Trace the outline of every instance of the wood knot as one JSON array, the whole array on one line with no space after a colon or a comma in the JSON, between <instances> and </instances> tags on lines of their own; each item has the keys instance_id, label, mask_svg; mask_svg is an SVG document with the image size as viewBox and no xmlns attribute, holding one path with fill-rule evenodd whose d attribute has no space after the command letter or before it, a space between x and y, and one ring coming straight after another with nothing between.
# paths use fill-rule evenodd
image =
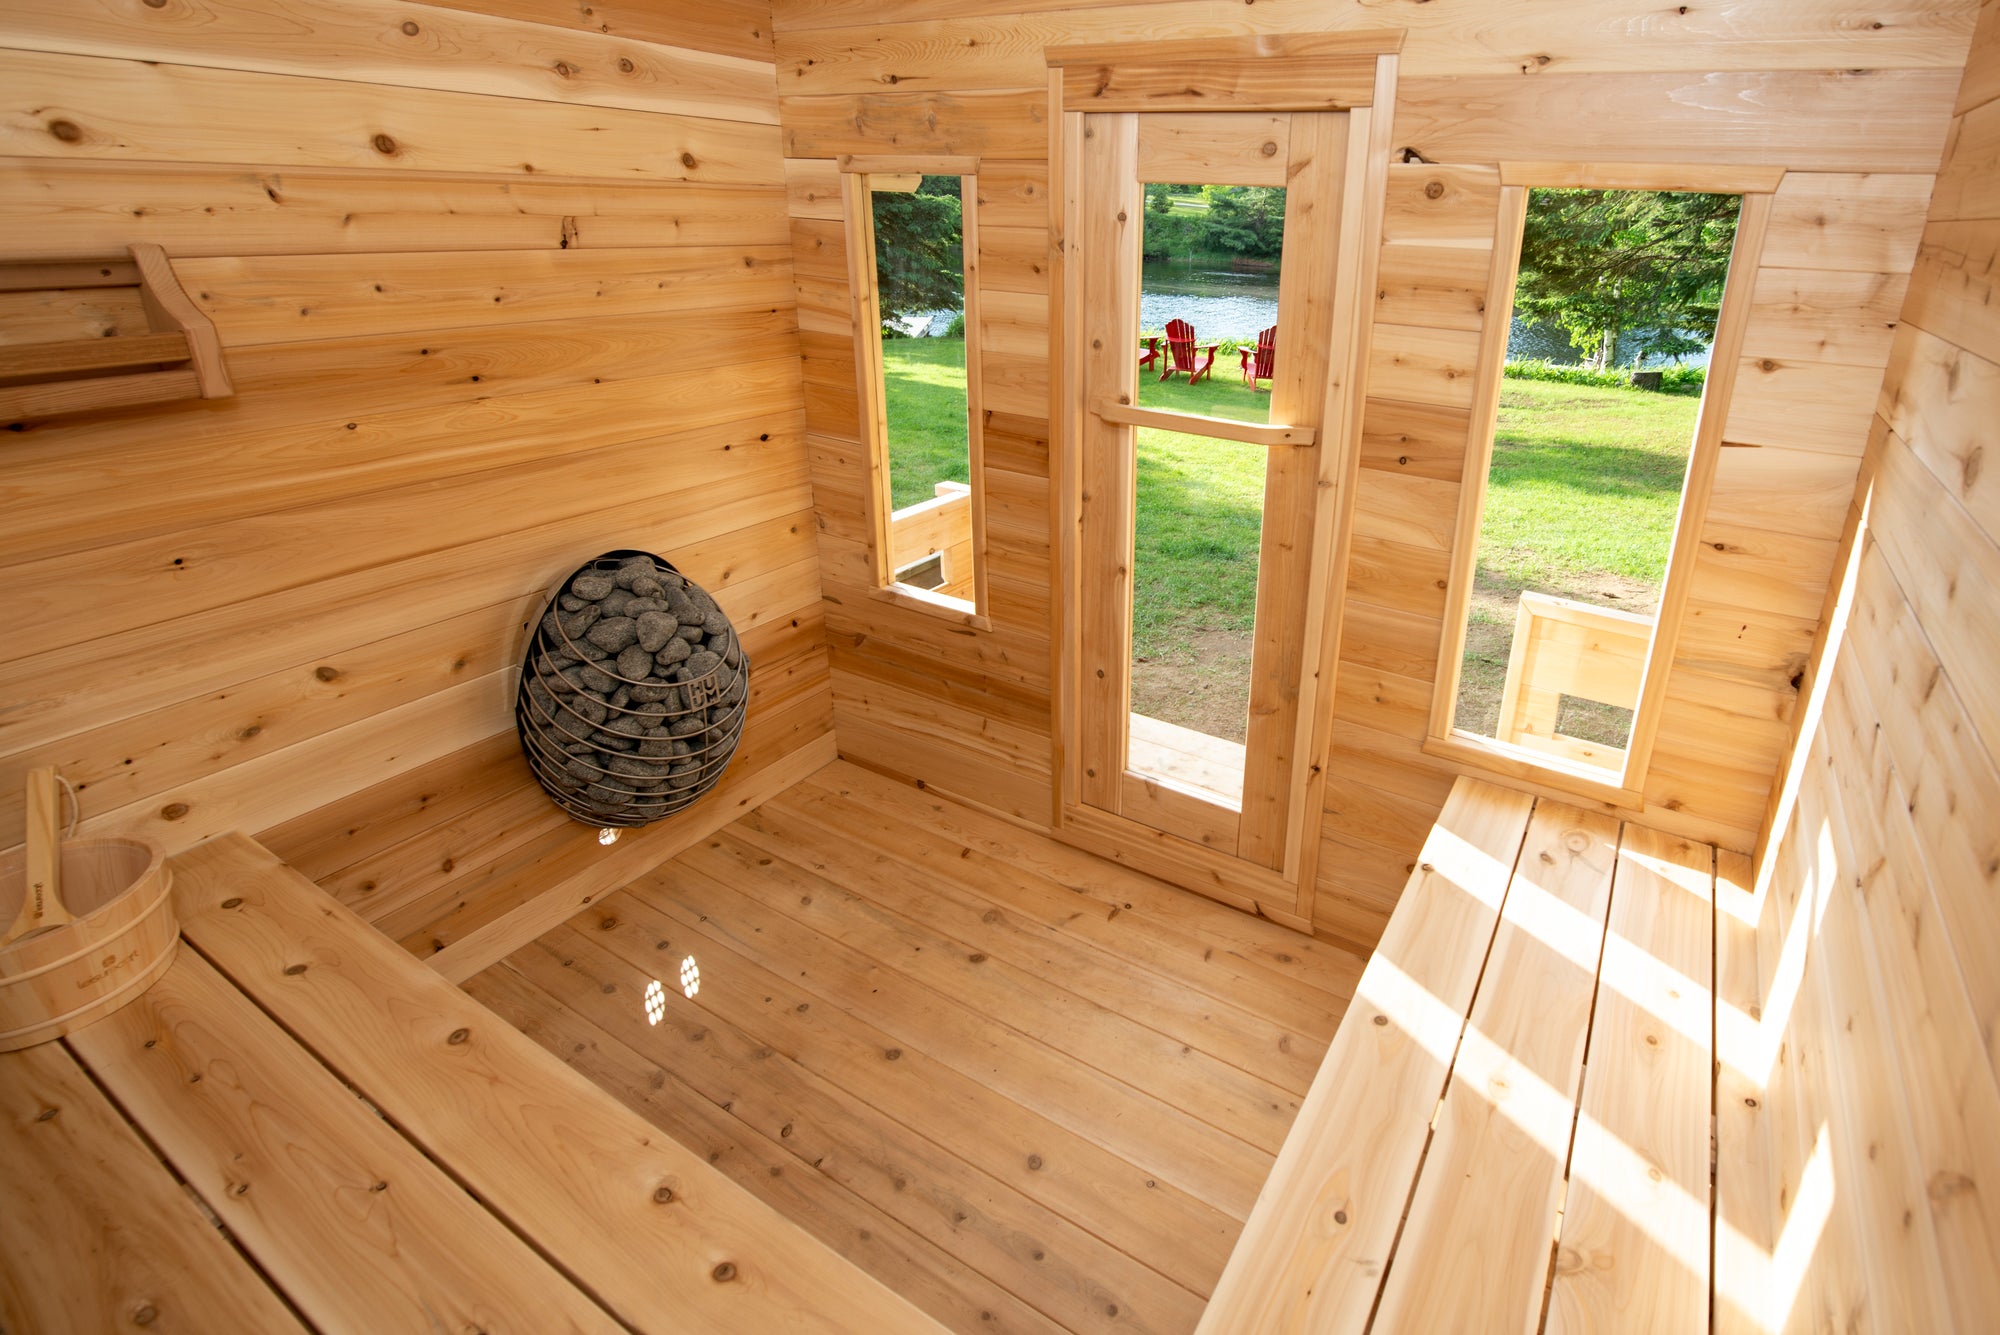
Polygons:
<instances>
[{"instance_id":1,"label":"wood knot","mask_svg":"<svg viewBox=\"0 0 2000 1335\"><path fill-rule=\"evenodd\" d=\"M652 1200L658 1204L669 1204L675 1199L675 1194L671 1186L664 1184L655 1187L652 1193Z\"/></svg>"},{"instance_id":2,"label":"wood knot","mask_svg":"<svg viewBox=\"0 0 2000 1335\"><path fill-rule=\"evenodd\" d=\"M1975 1181L1965 1174L1952 1172L1939 1172L1932 1176L1928 1184L1928 1195L1934 1201L1943 1201L1972 1189Z\"/></svg>"},{"instance_id":3,"label":"wood knot","mask_svg":"<svg viewBox=\"0 0 2000 1335\"><path fill-rule=\"evenodd\" d=\"M232 896L222 901L220 907L226 910L240 907L243 901L240 897Z\"/></svg>"},{"instance_id":4,"label":"wood knot","mask_svg":"<svg viewBox=\"0 0 2000 1335\"><path fill-rule=\"evenodd\" d=\"M185 817L190 811L189 804L181 802L175 802L162 807L160 814L163 819L169 821L177 821Z\"/></svg>"},{"instance_id":5,"label":"wood knot","mask_svg":"<svg viewBox=\"0 0 2000 1335\"><path fill-rule=\"evenodd\" d=\"M1038 1154L1031 1154L1027 1160L1027 1166L1032 1171L1040 1171L1043 1167L1043 1158Z\"/></svg>"},{"instance_id":6,"label":"wood knot","mask_svg":"<svg viewBox=\"0 0 2000 1335\"><path fill-rule=\"evenodd\" d=\"M892 1047L886 1050L884 1054L885 1060L892 1061L896 1061L900 1059L903 1054L901 1049Z\"/></svg>"},{"instance_id":7,"label":"wood knot","mask_svg":"<svg viewBox=\"0 0 2000 1335\"><path fill-rule=\"evenodd\" d=\"M1743 1100L1744 1105L1749 1108L1754 1109L1759 1108L1759 1100L1754 1096L1746 1096Z\"/></svg>"},{"instance_id":8,"label":"wood knot","mask_svg":"<svg viewBox=\"0 0 2000 1335\"><path fill-rule=\"evenodd\" d=\"M401 24L401 30L405 35L412 36L418 35L420 31L420 26L414 21L406 21Z\"/></svg>"},{"instance_id":9,"label":"wood knot","mask_svg":"<svg viewBox=\"0 0 2000 1335\"><path fill-rule=\"evenodd\" d=\"M575 70L568 62L559 60L555 64L553 68L560 77L567 79L573 77Z\"/></svg>"},{"instance_id":10,"label":"wood knot","mask_svg":"<svg viewBox=\"0 0 2000 1335\"><path fill-rule=\"evenodd\" d=\"M733 1281L737 1275L737 1270L732 1262L724 1261L716 1266L711 1273L712 1278L715 1282L724 1283Z\"/></svg>"},{"instance_id":11,"label":"wood knot","mask_svg":"<svg viewBox=\"0 0 2000 1335\"><path fill-rule=\"evenodd\" d=\"M683 166L691 171L696 168L698 164L698 159L690 152L684 151L681 155L680 159Z\"/></svg>"},{"instance_id":12,"label":"wood knot","mask_svg":"<svg viewBox=\"0 0 2000 1335\"><path fill-rule=\"evenodd\" d=\"M462 1045L469 1040L469 1028L461 1027L451 1032L447 1039L449 1045Z\"/></svg>"},{"instance_id":13,"label":"wood knot","mask_svg":"<svg viewBox=\"0 0 2000 1335\"><path fill-rule=\"evenodd\" d=\"M133 1324L142 1327L150 1326L157 1318L158 1314L156 1307L149 1303L143 1303L133 1310L131 1318ZM152 4L152 0L147 1Z\"/></svg>"},{"instance_id":14,"label":"wood knot","mask_svg":"<svg viewBox=\"0 0 2000 1335\"><path fill-rule=\"evenodd\" d=\"M1278 151L1278 147L1275 141L1267 140L1260 145L1260 150L1261 155L1267 158L1274 157Z\"/></svg>"},{"instance_id":15,"label":"wood knot","mask_svg":"<svg viewBox=\"0 0 2000 1335\"><path fill-rule=\"evenodd\" d=\"M618 67L621 72L629 74L634 72L636 67L632 61L628 58L620 58L618 62Z\"/></svg>"},{"instance_id":16,"label":"wood knot","mask_svg":"<svg viewBox=\"0 0 2000 1335\"><path fill-rule=\"evenodd\" d=\"M1334 1212L1333 1218L1335 1223L1339 1225L1345 1225L1348 1221L1348 1213L1343 1209L1339 1209Z\"/></svg>"},{"instance_id":17,"label":"wood knot","mask_svg":"<svg viewBox=\"0 0 2000 1335\"><path fill-rule=\"evenodd\" d=\"M83 137L83 132L75 123L65 119L59 119L49 123L48 128L50 133L62 143L79 143Z\"/></svg>"},{"instance_id":18,"label":"wood knot","mask_svg":"<svg viewBox=\"0 0 2000 1335\"><path fill-rule=\"evenodd\" d=\"M1442 197L1446 189L1444 183L1435 179L1425 183L1424 194L1427 199L1436 200Z\"/></svg>"},{"instance_id":19,"label":"wood knot","mask_svg":"<svg viewBox=\"0 0 2000 1335\"><path fill-rule=\"evenodd\" d=\"M59 1107L51 1106L41 1110L37 1116L37 1122L44 1123L51 1121L59 1114Z\"/></svg>"},{"instance_id":20,"label":"wood knot","mask_svg":"<svg viewBox=\"0 0 2000 1335\"><path fill-rule=\"evenodd\" d=\"M1372 1018L1372 1023L1378 1027L1385 1026L1389 1023L1388 1016L1381 1014L1377 1014Z\"/></svg>"},{"instance_id":21,"label":"wood knot","mask_svg":"<svg viewBox=\"0 0 2000 1335\"><path fill-rule=\"evenodd\" d=\"M284 975L289 976L296 976L304 974L308 970L309 966L304 963L296 963L286 966L283 970Z\"/></svg>"},{"instance_id":22,"label":"wood knot","mask_svg":"<svg viewBox=\"0 0 2000 1335\"><path fill-rule=\"evenodd\" d=\"M395 155L398 151L398 145L393 137L385 133L377 133L372 137L371 142L375 150L385 155Z\"/></svg>"},{"instance_id":23,"label":"wood knot","mask_svg":"<svg viewBox=\"0 0 2000 1335\"><path fill-rule=\"evenodd\" d=\"M164 8L168 0L143 0L147 7L158 9Z\"/></svg>"}]
</instances>

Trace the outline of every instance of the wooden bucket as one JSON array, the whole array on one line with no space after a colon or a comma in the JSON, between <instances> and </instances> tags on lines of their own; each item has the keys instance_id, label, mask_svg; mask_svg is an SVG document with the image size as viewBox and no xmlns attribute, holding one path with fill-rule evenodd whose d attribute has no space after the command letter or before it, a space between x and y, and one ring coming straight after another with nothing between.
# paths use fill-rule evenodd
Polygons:
<instances>
[{"instance_id":1,"label":"wooden bucket","mask_svg":"<svg viewBox=\"0 0 2000 1335\"><path fill-rule=\"evenodd\" d=\"M0 948L0 1053L57 1038L115 1010L140 995L171 963L179 938L163 851L150 842L124 838L85 838L62 842L61 885L63 900L74 917L70 923ZM0 854L0 923L13 921L25 892L25 849Z\"/></svg>"}]
</instances>

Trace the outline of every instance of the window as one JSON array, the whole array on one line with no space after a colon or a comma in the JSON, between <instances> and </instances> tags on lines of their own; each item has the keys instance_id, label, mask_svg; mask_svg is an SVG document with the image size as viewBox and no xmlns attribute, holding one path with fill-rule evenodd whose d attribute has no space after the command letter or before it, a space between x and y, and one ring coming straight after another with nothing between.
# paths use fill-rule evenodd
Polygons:
<instances>
[{"instance_id":1,"label":"window","mask_svg":"<svg viewBox=\"0 0 2000 1335\"><path fill-rule=\"evenodd\" d=\"M1709 349L1739 335L1749 273L1731 276L1745 210L1738 196L1676 190L1513 187L1514 216L1522 221L1508 337L1486 339L1488 385L1484 442L1467 460L1445 646L1431 724L1431 747L1506 768L1562 774L1602 788L1630 791L1640 784L1687 575L1674 571L1701 519L1683 503L1695 479L1712 472L1724 406L1707 394Z\"/></svg>"},{"instance_id":2,"label":"window","mask_svg":"<svg viewBox=\"0 0 2000 1335\"><path fill-rule=\"evenodd\" d=\"M867 510L875 582L897 600L983 624L985 601L983 497L978 409L976 162L969 159L849 159L843 181L856 319L861 421L870 458Z\"/></svg>"}]
</instances>

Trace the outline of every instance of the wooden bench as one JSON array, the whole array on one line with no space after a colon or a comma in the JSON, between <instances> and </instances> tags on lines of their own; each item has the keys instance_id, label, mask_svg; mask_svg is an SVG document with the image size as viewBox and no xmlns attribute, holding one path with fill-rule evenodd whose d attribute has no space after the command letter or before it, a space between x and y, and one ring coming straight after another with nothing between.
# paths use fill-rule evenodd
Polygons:
<instances>
[{"instance_id":1,"label":"wooden bench","mask_svg":"<svg viewBox=\"0 0 2000 1335\"><path fill-rule=\"evenodd\" d=\"M935 1331L934 1323L604 1093L244 836L218 838L172 860L184 945L168 972L137 1002L62 1041L0 1056L0 1330L303 1331L473 1331Z\"/></svg>"},{"instance_id":2,"label":"wooden bench","mask_svg":"<svg viewBox=\"0 0 2000 1335\"><path fill-rule=\"evenodd\" d=\"M1449 797L1204 1316L1202 1333L1642 1330L1666 1334L1709 1330L1715 850L1677 837L1463 778ZM1723 853L1725 876L1741 860Z\"/></svg>"}]
</instances>

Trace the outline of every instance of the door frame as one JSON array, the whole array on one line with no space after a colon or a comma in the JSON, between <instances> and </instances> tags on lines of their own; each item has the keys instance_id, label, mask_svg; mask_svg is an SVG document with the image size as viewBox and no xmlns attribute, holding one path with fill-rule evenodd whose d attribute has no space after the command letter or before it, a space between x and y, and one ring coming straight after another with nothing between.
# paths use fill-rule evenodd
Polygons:
<instances>
[{"instance_id":1,"label":"door frame","mask_svg":"<svg viewBox=\"0 0 2000 1335\"><path fill-rule=\"evenodd\" d=\"M1340 625L1375 279L1386 184L1400 30L1050 49L1052 296L1052 467L1058 512L1054 597L1054 831L1059 837L1135 868L1303 931L1312 928ZM1294 450L1298 485L1281 493L1306 498L1288 517L1288 542L1307 553L1281 603L1295 613L1266 626L1265 570L1260 569L1257 637L1285 636L1295 678L1253 681L1253 700L1276 701L1282 724L1266 726L1261 749L1282 770L1264 785L1264 802L1242 828L1257 831L1246 858L1122 814L1107 793L1126 784L1127 774L1087 773L1080 730L1087 714L1101 733L1105 703L1084 642L1085 441L1113 432L1128 442L1131 429L1093 411L1086 368L1127 352L1085 348L1084 219L1085 116L1226 112L1345 112L1345 138L1339 172L1319 197L1339 204L1340 224L1332 253L1292 255L1306 281L1281 288L1280 322L1296 348L1324 329L1327 357L1296 393L1316 396L1305 414L1320 425L1313 446ZM1130 202L1116 220L1099 219L1098 245L1132 223ZM1116 462L1097 483L1129 486L1129 465ZM1286 175L1311 171L1312 154L1293 151ZM1140 196L1135 173L1127 191L1130 200ZM1129 687L1117 690L1129 714ZM1136 274L1129 318L1136 320Z\"/></svg>"}]
</instances>

